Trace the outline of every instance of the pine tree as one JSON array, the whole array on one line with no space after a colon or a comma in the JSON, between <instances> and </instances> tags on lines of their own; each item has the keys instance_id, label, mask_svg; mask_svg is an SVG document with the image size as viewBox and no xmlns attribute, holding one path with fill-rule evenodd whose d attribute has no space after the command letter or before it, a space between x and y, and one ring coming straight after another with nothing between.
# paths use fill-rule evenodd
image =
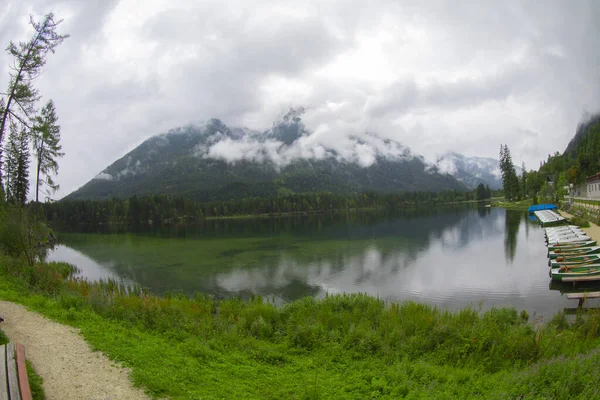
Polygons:
<instances>
[{"instance_id":1,"label":"pine tree","mask_svg":"<svg viewBox=\"0 0 600 400\"><path fill-rule=\"evenodd\" d=\"M13 191L12 192L13 186L12 180L16 175L16 169L18 153L18 125L13 121L10 122L10 132L8 140L8 145L4 154L5 160L5 181L6 179L5 193L7 201L14 202Z\"/></svg>"},{"instance_id":2,"label":"pine tree","mask_svg":"<svg viewBox=\"0 0 600 400\"><path fill-rule=\"evenodd\" d=\"M509 149L507 145L501 145L500 152L500 158L499 162L503 181L503 186L506 199L511 200L519 198L520 191L519 184L519 180L517 176Z\"/></svg>"},{"instance_id":3,"label":"pine tree","mask_svg":"<svg viewBox=\"0 0 600 400\"><path fill-rule=\"evenodd\" d=\"M40 116L36 117L36 124L33 130L34 149L37 163L36 176L36 192L35 201L39 202L39 193L44 184L49 189L44 193L48 197L58 189L59 185L54 182L52 176L58 172L58 166L57 159L65 155L61 151L62 147L60 144L60 127L57 123L58 119L53 101L51 100L42 108ZM40 175L43 175L42 179L40 179Z\"/></svg>"},{"instance_id":4,"label":"pine tree","mask_svg":"<svg viewBox=\"0 0 600 400\"><path fill-rule=\"evenodd\" d=\"M521 191L524 197L526 197L528 192L527 181L527 176L526 167L524 162L522 162L522 166L521 185Z\"/></svg>"},{"instance_id":5,"label":"pine tree","mask_svg":"<svg viewBox=\"0 0 600 400\"><path fill-rule=\"evenodd\" d=\"M26 204L29 187L29 160L30 156L29 147L29 138L27 132L23 126L20 130L16 123L11 123L10 127L9 144L6 160L7 198L10 202L21 205Z\"/></svg>"},{"instance_id":6,"label":"pine tree","mask_svg":"<svg viewBox=\"0 0 600 400\"><path fill-rule=\"evenodd\" d=\"M6 50L14 59L9 76L9 83L7 93L2 93L3 97L0 109L0 143L3 143L4 132L7 126L16 121L30 129L31 121L35 115L35 105L40 97L38 90L33 86L33 82L41 73L46 63L46 57L48 53L54 53L55 49L69 35L59 35L56 31L57 26L63 21L54 21L54 15L51 13L46 15L41 23L36 23L31 16L30 23L36 32L29 41L16 44L11 41Z\"/></svg>"}]
</instances>

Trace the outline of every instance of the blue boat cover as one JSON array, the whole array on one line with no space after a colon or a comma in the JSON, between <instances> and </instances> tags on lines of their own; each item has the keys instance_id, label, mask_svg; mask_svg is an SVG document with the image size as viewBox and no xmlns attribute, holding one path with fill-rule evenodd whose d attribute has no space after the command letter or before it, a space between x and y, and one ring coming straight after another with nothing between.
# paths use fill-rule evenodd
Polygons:
<instances>
[{"instance_id":1,"label":"blue boat cover","mask_svg":"<svg viewBox=\"0 0 600 400\"><path fill-rule=\"evenodd\" d=\"M528 212L531 213L535 212L533 211L548 210L552 210L557 209L557 206L553 204L540 204L536 205L533 205L528 208Z\"/></svg>"}]
</instances>

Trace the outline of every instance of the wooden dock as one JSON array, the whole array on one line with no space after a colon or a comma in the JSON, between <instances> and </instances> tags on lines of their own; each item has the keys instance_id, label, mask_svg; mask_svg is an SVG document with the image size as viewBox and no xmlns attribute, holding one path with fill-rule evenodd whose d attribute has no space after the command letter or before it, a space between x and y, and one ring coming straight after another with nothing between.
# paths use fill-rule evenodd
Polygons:
<instances>
[{"instance_id":1,"label":"wooden dock","mask_svg":"<svg viewBox=\"0 0 600 400\"><path fill-rule=\"evenodd\" d=\"M579 282L600 281L600 275L594 275L590 276L572 277L566 277L562 278L562 282L570 282L575 283Z\"/></svg>"},{"instance_id":2,"label":"wooden dock","mask_svg":"<svg viewBox=\"0 0 600 400\"><path fill-rule=\"evenodd\" d=\"M584 304L585 300L593 298L600 298L600 292L596 291L596 292L571 293L567 294L567 298L570 299L579 299L578 308L581 308Z\"/></svg>"}]
</instances>

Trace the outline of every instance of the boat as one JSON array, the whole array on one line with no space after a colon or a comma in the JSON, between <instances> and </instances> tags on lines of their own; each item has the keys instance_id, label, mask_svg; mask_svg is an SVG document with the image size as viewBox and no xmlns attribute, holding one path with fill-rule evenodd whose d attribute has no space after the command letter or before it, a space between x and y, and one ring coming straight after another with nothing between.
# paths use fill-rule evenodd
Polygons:
<instances>
[{"instance_id":1,"label":"boat","mask_svg":"<svg viewBox=\"0 0 600 400\"><path fill-rule=\"evenodd\" d=\"M570 235L550 236L547 238L547 242L550 243L558 242L575 239L575 240L584 241L591 240L591 239L588 235L572 234Z\"/></svg>"},{"instance_id":2,"label":"boat","mask_svg":"<svg viewBox=\"0 0 600 400\"><path fill-rule=\"evenodd\" d=\"M591 238L589 239L581 239L577 237L574 237L570 238L563 238L559 240L550 241L546 240L547 244L547 245L558 244L567 244L574 243L583 242L591 240Z\"/></svg>"},{"instance_id":3,"label":"boat","mask_svg":"<svg viewBox=\"0 0 600 400\"><path fill-rule=\"evenodd\" d=\"M533 205L528 208L528 213L532 214L533 213L536 211L549 210L553 210L557 209L557 206L553 204L536 204L538 205Z\"/></svg>"},{"instance_id":4,"label":"boat","mask_svg":"<svg viewBox=\"0 0 600 400\"><path fill-rule=\"evenodd\" d=\"M546 232L545 235L546 237L557 236L581 235L583 235L587 234L582 230L580 229L566 229L568 230L556 231Z\"/></svg>"},{"instance_id":5,"label":"boat","mask_svg":"<svg viewBox=\"0 0 600 400\"><path fill-rule=\"evenodd\" d=\"M560 249L556 249L552 251L548 255L550 259L555 259L561 257L582 256L600 253L600 246L594 246L590 247L570 248Z\"/></svg>"},{"instance_id":6,"label":"boat","mask_svg":"<svg viewBox=\"0 0 600 400\"><path fill-rule=\"evenodd\" d=\"M600 275L600 264L589 264L591 265L579 266L573 266L571 267L567 266L551 270L551 276L552 280L558 281L562 281L563 278L569 277L573 277L594 276Z\"/></svg>"},{"instance_id":7,"label":"boat","mask_svg":"<svg viewBox=\"0 0 600 400\"><path fill-rule=\"evenodd\" d=\"M553 259L549 260L549 266L552 268L558 268L562 266L567 266L582 264L600 263L600 254L591 254L584 256L570 256L558 257L557 259Z\"/></svg>"},{"instance_id":8,"label":"boat","mask_svg":"<svg viewBox=\"0 0 600 400\"><path fill-rule=\"evenodd\" d=\"M566 220L565 218L551 210L539 210L533 212L536 217L539 221L542 226L546 226L563 224Z\"/></svg>"},{"instance_id":9,"label":"boat","mask_svg":"<svg viewBox=\"0 0 600 400\"><path fill-rule=\"evenodd\" d=\"M575 225L568 225L566 226L565 226L545 228L545 231L546 235L554 233L560 233L574 231L582 231L582 230L579 226Z\"/></svg>"},{"instance_id":10,"label":"boat","mask_svg":"<svg viewBox=\"0 0 600 400\"><path fill-rule=\"evenodd\" d=\"M586 241L577 241L565 243L558 242L556 243L548 244L548 250L549 252L557 249L570 249L588 247L597 245L597 241L595 240L590 240Z\"/></svg>"}]
</instances>

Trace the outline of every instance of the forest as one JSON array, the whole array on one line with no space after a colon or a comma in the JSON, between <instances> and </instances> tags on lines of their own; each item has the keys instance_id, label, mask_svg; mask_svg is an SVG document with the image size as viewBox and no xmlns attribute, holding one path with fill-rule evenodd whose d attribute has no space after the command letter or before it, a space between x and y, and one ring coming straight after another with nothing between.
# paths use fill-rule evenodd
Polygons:
<instances>
[{"instance_id":1,"label":"forest","mask_svg":"<svg viewBox=\"0 0 600 400\"><path fill-rule=\"evenodd\" d=\"M275 215L301 213L324 213L342 210L369 209L382 208L388 209L478 200L483 200L492 197L492 191L481 184L475 191L467 192L450 191L444 192L408 192L383 194L374 192L345 195L326 193L315 193L297 194L268 198L248 198L240 200L207 202L196 202L181 196L158 195L148 196L133 196L127 199L114 199L101 201L81 200L65 200L53 203L46 203L42 205L46 219L52 226L65 225L71 227L88 224L93 225L115 223L169 223L215 217L226 217L250 215Z\"/></svg>"}]
</instances>

